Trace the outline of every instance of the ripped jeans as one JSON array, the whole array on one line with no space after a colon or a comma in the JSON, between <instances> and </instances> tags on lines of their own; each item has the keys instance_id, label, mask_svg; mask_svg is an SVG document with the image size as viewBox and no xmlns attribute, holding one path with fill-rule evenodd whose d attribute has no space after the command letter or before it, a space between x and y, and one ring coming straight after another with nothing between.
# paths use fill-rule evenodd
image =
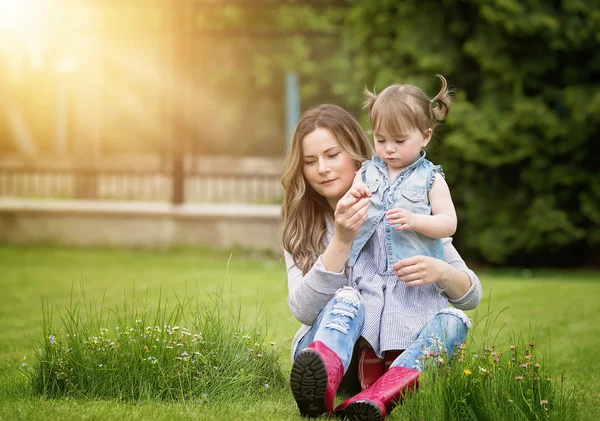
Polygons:
<instances>
[{"instance_id":1,"label":"ripped jeans","mask_svg":"<svg viewBox=\"0 0 600 421\"><path fill-rule=\"evenodd\" d=\"M394 360L389 368L398 366L416 369L422 372L423 365L427 358L436 357L442 353L447 353L447 358L450 359L457 348L466 341L468 330L471 326L469 318L460 310L453 308L446 308L441 310L421 329L415 341Z\"/></svg>"},{"instance_id":2,"label":"ripped jeans","mask_svg":"<svg viewBox=\"0 0 600 421\"><path fill-rule=\"evenodd\" d=\"M344 367L345 374L352 359L355 345L361 333L364 320L364 309L360 301L360 295L356 289L349 287L343 287L335 293L334 297L323 309L309 330L298 343L294 357L303 349L307 347L314 341L321 341L338 355ZM391 367L399 366L416 369L421 371L424 358L438 355L445 351L450 359L457 347L466 340L468 330L471 326L469 319L462 311L454 308L446 308L441 310L421 329L415 341L394 360Z\"/></svg>"},{"instance_id":3,"label":"ripped jeans","mask_svg":"<svg viewBox=\"0 0 600 421\"><path fill-rule=\"evenodd\" d=\"M295 352L294 359L300 351L315 341L320 341L336 353L344 366L345 374L352 359L354 347L361 333L364 321L364 309L360 301L361 297L356 289L347 286L338 290L333 297L323 309L309 330L299 342Z\"/></svg>"}]
</instances>

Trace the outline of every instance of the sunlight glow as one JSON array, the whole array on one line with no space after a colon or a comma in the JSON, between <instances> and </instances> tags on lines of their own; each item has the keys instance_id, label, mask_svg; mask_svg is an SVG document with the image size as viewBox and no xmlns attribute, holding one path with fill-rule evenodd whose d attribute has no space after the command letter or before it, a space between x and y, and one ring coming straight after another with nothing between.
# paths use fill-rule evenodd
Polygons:
<instances>
[{"instance_id":1,"label":"sunlight glow","mask_svg":"<svg viewBox=\"0 0 600 421\"><path fill-rule=\"evenodd\" d=\"M0 0L0 32L18 33L25 34L35 29L36 25L40 24L41 13L44 9L44 5L42 1L28 0Z\"/></svg>"}]
</instances>

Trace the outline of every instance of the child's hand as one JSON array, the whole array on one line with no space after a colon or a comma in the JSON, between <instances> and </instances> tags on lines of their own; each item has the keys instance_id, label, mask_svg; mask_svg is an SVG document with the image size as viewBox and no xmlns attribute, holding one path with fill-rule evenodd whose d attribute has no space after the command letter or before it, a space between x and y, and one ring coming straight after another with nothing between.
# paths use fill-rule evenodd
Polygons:
<instances>
[{"instance_id":1,"label":"child's hand","mask_svg":"<svg viewBox=\"0 0 600 421\"><path fill-rule=\"evenodd\" d=\"M403 208L394 208L386 211L386 217L391 225L394 226L397 231L406 230L416 230L417 222L417 218L415 214Z\"/></svg>"}]
</instances>

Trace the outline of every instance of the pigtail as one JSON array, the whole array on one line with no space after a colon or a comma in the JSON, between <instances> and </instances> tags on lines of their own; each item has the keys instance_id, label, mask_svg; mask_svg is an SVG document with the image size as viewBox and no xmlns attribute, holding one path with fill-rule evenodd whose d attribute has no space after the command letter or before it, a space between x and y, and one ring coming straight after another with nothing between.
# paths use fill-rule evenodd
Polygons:
<instances>
[{"instance_id":1,"label":"pigtail","mask_svg":"<svg viewBox=\"0 0 600 421\"><path fill-rule=\"evenodd\" d=\"M433 115L437 121L441 121L445 119L449 113L450 109L451 93L448 89L447 81L442 75L438 74L436 75L440 80L441 84L441 88L437 95L432 99L432 111Z\"/></svg>"},{"instance_id":2,"label":"pigtail","mask_svg":"<svg viewBox=\"0 0 600 421\"><path fill-rule=\"evenodd\" d=\"M375 93L375 89L373 92L369 91L365 86L364 92L363 90L364 98L363 105L363 109L366 109L369 114L370 115L374 105L377 98L377 94Z\"/></svg>"}]
</instances>

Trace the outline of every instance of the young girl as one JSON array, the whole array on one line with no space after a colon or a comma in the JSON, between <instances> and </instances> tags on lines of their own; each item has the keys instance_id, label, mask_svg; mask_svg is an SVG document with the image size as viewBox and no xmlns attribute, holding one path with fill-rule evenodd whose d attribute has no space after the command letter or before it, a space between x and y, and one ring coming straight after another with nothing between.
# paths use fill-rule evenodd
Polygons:
<instances>
[{"instance_id":1,"label":"young girl","mask_svg":"<svg viewBox=\"0 0 600 421\"><path fill-rule=\"evenodd\" d=\"M410 85L391 85L377 95L366 90L365 108L369 111L376 155L372 160L365 161L356 175L353 185L355 192L367 190L371 194L367 219L362 225L352 247L348 263L350 285L358 289L362 296L365 309L365 322L361 336L364 340L359 363L359 375L362 388L369 387L385 370L384 357L389 365L399 353L394 350L406 349L433 314L446 303L447 298L441 295L451 286L453 278L451 273L447 285L423 284L422 280L412 277L398 278L394 266L399 261L409 262L408 258L419 255L444 259L442 239L453 235L456 229L457 219L450 193L441 168L427 160L423 149L430 141L437 124L448 115L450 99L445 78L440 75L441 91L430 100L420 88Z\"/></svg>"}]
</instances>

